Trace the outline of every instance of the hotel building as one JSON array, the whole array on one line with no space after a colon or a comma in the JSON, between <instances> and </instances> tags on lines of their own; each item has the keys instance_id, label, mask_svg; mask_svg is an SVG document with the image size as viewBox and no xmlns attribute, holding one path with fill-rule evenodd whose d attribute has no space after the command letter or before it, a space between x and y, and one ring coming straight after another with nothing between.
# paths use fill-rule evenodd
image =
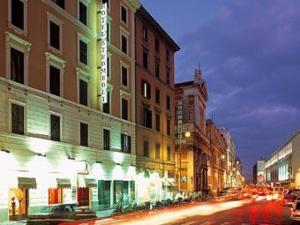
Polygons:
<instances>
[{"instance_id":1,"label":"hotel building","mask_svg":"<svg viewBox=\"0 0 300 225\"><path fill-rule=\"evenodd\" d=\"M0 68L0 163L0 222L25 217L29 214L40 211L43 206L59 203L77 202L81 205L90 207L95 210L111 207L120 202L126 204L135 199L136 146L135 77L135 12L139 6L138 0L107 1L107 11L101 0L42 0L38 1L18 0L2 0L0 4L0 51L1 55ZM106 72L101 54L107 48L107 84L103 84L101 74ZM170 82L173 82L173 46L165 45L170 47ZM173 146L167 136L161 146ZM172 100L172 85L166 89L165 98L168 92ZM102 102L103 93L107 93L107 101ZM164 42L161 42L161 51L164 52ZM149 69L152 61L149 55ZM166 56L161 55L163 62ZM153 34L149 30L149 37ZM161 120L166 120L165 115Z\"/></svg>"},{"instance_id":2,"label":"hotel building","mask_svg":"<svg viewBox=\"0 0 300 225\"><path fill-rule=\"evenodd\" d=\"M136 134L136 142L137 168L140 170L137 178L137 194L139 200L146 201L153 201L168 197L176 185L175 176L175 166L174 125L174 53L179 50L179 47L147 11L144 7L140 7L137 11L135 20L136 26L136 85L135 89L136 97L136 121L137 125Z\"/></svg>"}]
</instances>

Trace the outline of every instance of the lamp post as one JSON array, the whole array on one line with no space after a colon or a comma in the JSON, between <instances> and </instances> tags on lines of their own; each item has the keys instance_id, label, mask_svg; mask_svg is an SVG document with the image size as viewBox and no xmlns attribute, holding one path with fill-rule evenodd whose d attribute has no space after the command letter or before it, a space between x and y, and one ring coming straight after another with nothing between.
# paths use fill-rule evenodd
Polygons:
<instances>
[{"instance_id":1,"label":"lamp post","mask_svg":"<svg viewBox=\"0 0 300 225\"><path fill-rule=\"evenodd\" d=\"M182 137L182 131L179 135L179 191L181 191L181 153ZM185 137L188 138L191 136L191 133L188 131L187 130L184 134Z\"/></svg>"}]
</instances>

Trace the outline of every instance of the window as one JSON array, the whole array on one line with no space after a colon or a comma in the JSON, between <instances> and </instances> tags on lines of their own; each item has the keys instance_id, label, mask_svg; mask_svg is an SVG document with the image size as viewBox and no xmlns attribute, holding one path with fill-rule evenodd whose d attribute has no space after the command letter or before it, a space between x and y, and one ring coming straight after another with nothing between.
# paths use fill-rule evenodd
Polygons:
<instances>
[{"instance_id":1,"label":"window","mask_svg":"<svg viewBox=\"0 0 300 225\"><path fill-rule=\"evenodd\" d=\"M122 76L122 85L127 87L128 85L128 69L126 67L122 66L121 68Z\"/></svg>"},{"instance_id":2,"label":"window","mask_svg":"<svg viewBox=\"0 0 300 225\"><path fill-rule=\"evenodd\" d=\"M144 155L145 157L149 157L149 142L146 140L144 140L143 147L144 151Z\"/></svg>"},{"instance_id":3,"label":"window","mask_svg":"<svg viewBox=\"0 0 300 225\"><path fill-rule=\"evenodd\" d=\"M143 67L147 69L148 67L148 54L147 50L143 50Z\"/></svg>"},{"instance_id":4,"label":"window","mask_svg":"<svg viewBox=\"0 0 300 225\"><path fill-rule=\"evenodd\" d=\"M50 0L53 2L63 9L65 8L65 1L63 0Z\"/></svg>"},{"instance_id":5,"label":"window","mask_svg":"<svg viewBox=\"0 0 300 225\"><path fill-rule=\"evenodd\" d=\"M125 23L126 25L127 23L127 10L122 4L121 7L121 21Z\"/></svg>"},{"instance_id":6,"label":"window","mask_svg":"<svg viewBox=\"0 0 300 225\"><path fill-rule=\"evenodd\" d=\"M111 76L111 56L109 56L111 55L107 56L107 77L110 78Z\"/></svg>"},{"instance_id":7,"label":"window","mask_svg":"<svg viewBox=\"0 0 300 225\"><path fill-rule=\"evenodd\" d=\"M166 99L166 106L169 111L170 109L170 96L167 96Z\"/></svg>"},{"instance_id":8,"label":"window","mask_svg":"<svg viewBox=\"0 0 300 225\"><path fill-rule=\"evenodd\" d=\"M110 114L110 93L108 90L107 95L107 103L103 103L102 106L103 112L109 114Z\"/></svg>"},{"instance_id":9,"label":"window","mask_svg":"<svg viewBox=\"0 0 300 225\"><path fill-rule=\"evenodd\" d=\"M144 108L144 118L143 125L148 128L152 128L152 114L151 110L147 109L149 108Z\"/></svg>"},{"instance_id":10,"label":"window","mask_svg":"<svg viewBox=\"0 0 300 225\"><path fill-rule=\"evenodd\" d=\"M171 161L171 148L169 145L167 148L167 160L170 161Z\"/></svg>"},{"instance_id":11,"label":"window","mask_svg":"<svg viewBox=\"0 0 300 225\"><path fill-rule=\"evenodd\" d=\"M83 105L87 106L88 104L88 83L84 80L80 79L79 82L79 102L82 106Z\"/></svg>"},{"instance_id":12,"label":"window","mask_svg":"<svg viewBox=\"0 0 300 225\"><path fill-rule=\"evenodd\" d=\"M156 115L156 130L159 131L160 131L160 115L158 112Z\"/></svg>"},{"instance_id":13,"label":"window","mask_svg":"<svg viewBox=\"0 0 300 225\"><path fill-rule=\"evenodd\" d=\"M128 100L127 99L123 99L122 97L122 119L127 120L128 120Z\"/></svg>"},{"instance_id":14,"label":"window","mask_svg":"<svg viewBox=\"0 0 300 225\"><path fill-rule=\"evenodd\" d=\"M107 42L110 42L110 22L107 22Z\"/></svg>"},{"instance_id":15,"label":"window","mask_svg":"<svg viewBox=\"0 0 300 225\"><path fill-rule=\"evenodd\" d=\"M143 80L142 83L142 96L149 99L151 98L151 85L147 82Z\"/></svg>"},{"instance_id":16,"label":"window","mask_svg":"<svg viewBox=\"0 0 300 225\"><path fill-rule=\"evenodd\" d=\"M106 150L110 150L110 130L106 129L103 129L103 149Z\"/></svg>"},{"instance_id":17,"label":"window","mask_svg":"<svg viewBox=\"0 0 300 225\"><path fill-rule=\"evenodd\" d=\"M87 43L82 40L79 40L79 61L84 64L87 65L88 63L88 47Z\"/></svg>"},{"instance_id":18,"label":"window","mask_svg":"<svg viewBox=\"0 0 300 225\"><path fill-rule=\"evenodd\" d=\"M159 47L160 49L159 45L159 41L156 37L155 42L155 51L159 52Z\"/></svg>"},{"instance_id":19,"label":"window","mask_svg":"<svg viewBox=\"0 0 300 225\"><path fill-rule=\"evenodd\" d=\"M121 35L121 49L123 53L127 54L128 48L127 43L128 45L127 41L127 37L123 35Z\"/></svg>"},{"instance_id":20,"label":"window","mask_svg":"<svg viewBox=\"0 0 300 225\"><path fill-rule=\"evenodd\" d=\"M50 133L50 139L54 141L60 141L60 116L52 115L50 115L51 130Z\"/></svg>"},{"instance_id":21,"label":"window","mask_svg":"<svg viewBox=\"0 0 300 225\"><path fill-rule=\"evenodd\" d=\"M17 50L13 48L11 48L11 63L10 67L11 79L12 80L19 83L24 84L24 53Z\"/></svg>"},{"instance_id":22,"label":"window","mask_svg":"<svg viewBox=\"0 0 300 225\"><path fill-rule=\"evenodd\" d=\"M143 27L143 39L146 43L148 40L148 31L146 27Z\"/></svg>"},{"instance_id":23,"label":"window","mask_svg":"<svg viewBox=\"0 0 300 225\"><path fill-rule=\"evenodd\" d=\"M131 153L131 137L125 134L121 134L121 151L127 153Z\"/></svg>"},{"instance_id":24,"label":"window","mask_svg":"<svg viewBox=\"0 0 300 225\"><path fill-rule=\"evenodd\" d=\"M166 49L166 61L169 62L170 58L170 53L168 49Z\"/></svg>"},{"instance_id":25,"label":"window","mask_svg":"<svg viewBox=\"0 0 300 225\"><path fill-rule=\"evenodd\" d=\"M60 26L58 25L52 21L50 21L50 46L55 48L59 50L60 48Z\"/></svg>"},{"instance_id":26,"label":"window","mask_svg":"<svg viewBox=\"0 0 300 225\"><path fill-rule=\"evenodd\" d=\"M160 102L160 90L158 89L156 89L155 94L155 100L158 105Z\"/></svg>"},{"instance_id":27,"label":"window","mask_svg":"<svg viewBox=\"0 0 300 225\"><path fill-rule=\"evenodd\" d=\"M83 2L79 1L79 19L83 24L87 25L87 7Z\"/></svg>"},{"instance_id":28,"label":"window","mask_svg":"<svg viewBox=\"0 0 300 225\"><path fill-rule=\"evenodd\" d=\"M170 70L168 67L166 70L166 83L169 84L170 84Z\"/></svg>"},{"instance_id":29,"label":"window","mask_svg":"<svg viewBox=\"0 0 300 225\"><path fill-rule=\"evenodd\" d=\"M170 125L171 127L171 123L170 119L167 119L167 134L170 135L171 133L171 128Z\"/></svg>"},{"instance_id":30,"label":"window","mask_svg":"<svg viewBox=\"0 0 300 225\"><path fill-rule=\"evenodd\" d=\"M88 125L84 123L80 123L80 145L84 146L88 146Z\"/></svg>"},{"instance_id":31,"label":"window","mask_svg":"<svg viewBox=\"0 0 300 225\"><path fill-rule=\"evenodd\" d=\"M15 104L12 104L11 107L11 125L12 133L24 135L25 128L24 119L25 118L24 113L24 106L19 105Z\"/></svg>"},{"instance_id":32,"label":"window","mask_svg":"<svg viewBox=\"0 0 300 225\"><path fill-rule=\"evenodd\" d=\"M55 67L50 65L49 67L50 81L50 93L55 95L60 96L60 71L59 69Z\"/></svg>"},{"instance_id":33,"label":"window","mask_svg":"<svg viewBox=\"0 0 300 225\"><path fill-rule=\"evenodd\" d=\"M159 143L157 143L156 146L155 155L155 159L160 159L160 147L161 147Z\"/></svg>"},{"instance_id":34,"label":"window","mask_svg":"<svg viewBox=\"0 0 300 225\"><path fill-rule=\"evenodd\" d=\"M17 27L23 30L24 30L24 4L23 0L11 0L11 24L12 24Z\"/></svg>"},{"instance_id":35,"label":"window","mask_svg":"<svg viewBox=\"0 0 300 225\"><path fill-rule=\"evenodd\" d=\"M158 79L160 75L160 65L158 61L156 61L155 64L155 74Z\"/></svg>"}]
</instances>

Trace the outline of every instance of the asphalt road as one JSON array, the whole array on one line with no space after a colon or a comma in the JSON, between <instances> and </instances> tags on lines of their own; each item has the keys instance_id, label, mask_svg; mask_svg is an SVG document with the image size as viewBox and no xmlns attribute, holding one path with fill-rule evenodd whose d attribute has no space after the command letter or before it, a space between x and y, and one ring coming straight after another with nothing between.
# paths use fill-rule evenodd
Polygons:
<instances>
[{"instance_id":1,"label":"asphalt road","mask_svg":"<svg viewBox=\"0 0 300 225\"><path fill-rule=\"evenodd\" d=\"M282 206L279 201L271 201L261 200L245 204L239 207L218 212L210 215L204 216L197 216L187 217L181 220L174 222L165 224L172 225L289 225L289 217L290 207Z\"/></svg>"}]
</instances>

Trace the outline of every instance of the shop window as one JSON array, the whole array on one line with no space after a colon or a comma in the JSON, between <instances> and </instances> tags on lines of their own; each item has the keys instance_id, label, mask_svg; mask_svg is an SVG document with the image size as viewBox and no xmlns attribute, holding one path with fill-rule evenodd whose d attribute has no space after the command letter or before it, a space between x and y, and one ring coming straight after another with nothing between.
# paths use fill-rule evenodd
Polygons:
<instances>
[{"instance_id":1,"label":"shop window","mask_svg":"<svg viewBox=\"0 0 300 225\"><path fill-rule=\"evenodd\" d=\"M110 130L106 129L103 129L103 149L106 150L110 150Z\"/></svg>"},{"instance_id":2,"label":"shop window","mask_svg":"<svg viewBox=\"0 0 300 225\"><path fill-rule=\"evenodd\" d=\"M127 205L129 202L129 195L128 188L129 182L127 181L121 181L117 180L115 181L114 182L114 204L123 204Z\"/></svg>"},{"instance_id":3,"label":"shop window","mask_svg":"<svg viewBox=\"0 0 300 225\"><path fill-rule=\"evenodd\" d=\"M80 123L80 145L84 146L88 146L88 124L82 123Z\"/></svg>"},{"instance_id":4,"label":"shop window","mask_svg":"<svg viewBox=\"0 0 300 225\"><path fill-rule=\"evenodd\" d=\"M63 189L61 188L52 188L48 189L48 203L49 205L62 203L64 201L62 200L63 194Z\"/></svg>"},{"instance_id":5,"label":"shop window","mask_svg":"<svg viewBox=\"0 0 300 225\"><path fill-rule=\"evenodd\" d=\"M55 95L60 96L60 90L61 86L60 81L60 69L59 69L55 67L50 65L49 68L50 81L50 85L49 89L50 93Z\"/></svg>"},{"instance_id":6,"label":"shop window","mask_svg":"<svg viewBox=\"0 0 300 225\"><path fill-rule=\"evenodd\" d=\"M9 218L10 220L14 220L19 217L22 217L28 215L29 199L29 191L28 189L20 188L11 188L9 191L9 203L8 201L9 207Z\"/></svg>"},{"instance_id":7,"label":"shop window","mask_svg":"<svg viewBox=\"0 0 300 225\"><path fill-rule=\"evenodd\" d=\"M130 136L125 134L121 134L121 150L126 153L131 153L131 138Z\"/></svg>"},{"instance_id":8,"label":"shop window","mask_svg":"<svg viewBox=\"0 0 300 225\"><path fill-rule=\"evenodd\" d=\"M111 181L106 181L98 180L98 199L99 205L101 205L105 208L106 208L110 207L111 189Z\"/></svg>"},{"instance_id":9,"label":"shop window","mask_svg":"<svg viewBox=\"0 0 300 225\"><path fill-rule=\"evenodd\" d=\"M85 187L87 188L77 188L77 197L78 205L81 206L89 206L89 188Z\"/></svg>"},{"instance_id":10,"label":"shop window","mask_svg":"<svg viewBox=\"0 0 300 225\"><path fill-rule=\"evenodd\" d=\"M13 48L11 48L11 63L10 67L11 79L12 80L19 83L24 84L24 53L17 50Z\"/></svg>"},{"instance_id":11,"label":"shop window","mask_svg":"<svg viewBox=\"0 0 300 225\"><path fill-rule=\"evenodd\" d=\"M11 0L11 24L12 24L17 27L21 29L22 30L24 30L24 0Z\"/></svg>"},{"instance_id":12,"label":"shop window","mask_svg":"<svg viewBox=\"0 0 300 225\"><path fill-rule=\"evenodd\" d=\"M16 104L12 104L11 107L11 125L12 133L24 135L25 128L24 119L24 106L23 106Z\"/></svg>"},{"instance_id":13,"label":"shop window","mask_svg":"<svg viewBox=\"0 0 300 225\"><path fill-rule=\"evenodd\" d=\"M50 135L50 139L54 141L60 141L60 126L61 122L60 120L60 116L52 115L50 115L51 130Z\"/></svg>"}]
</instances>

